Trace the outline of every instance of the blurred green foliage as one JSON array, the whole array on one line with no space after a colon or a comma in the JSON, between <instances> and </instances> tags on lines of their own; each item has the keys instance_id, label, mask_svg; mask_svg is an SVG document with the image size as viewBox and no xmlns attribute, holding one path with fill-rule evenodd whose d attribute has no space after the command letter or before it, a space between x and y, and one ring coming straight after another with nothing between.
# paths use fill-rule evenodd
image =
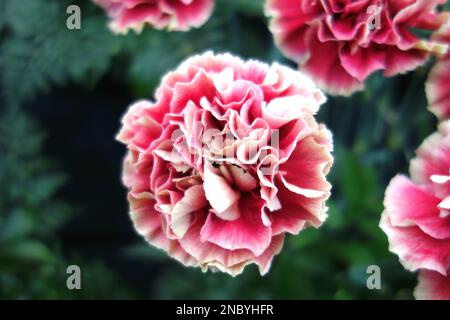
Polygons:
<instances>
[{"instance_id":1,"label":"blurred green foliage","mask_svg":"<svg viewBox=\"0 0 450 320\"><path fill-rule=\"evenodd\" d=\"M426 109L424 85L429 66L423 67L412 73L386 80L379 73L370 78L365 91L346 99L330 97L319 114L319 119L333 131L335 139L335 164L330 177L333 184L333 195L329 203L329 219L322 228L305 230L298 236L289 236L282 252L274 260L271 272L266 277L260 277L255 267L249 267L241 276L234 278L221 274L203 274L200 270L186 268L141 241L123 251L123 257L149 266L149 272L156 272L156 283L148 283L148 292L138 294L129 290L123 280L101 263L88 262L76 252L64 253L58 239L58 232L77 212L77 204L70 204L58 198L59 187L71 181L43 153L45 128L37 124L22 106L39 94L48 93L57 88L76 83L94 91L96 84L104 78L133 93L133 100L151 96L162 75L179 64L186 56L206 50L227 51L241 56L290 64L274 46L263 12L263 0L217 0L213 17L202 28L185 33L171 33L146 29L141 35L114 36L109 32L103 12L89 1L47 0L1 0L0 5L0 82L2 105L0 120L0 298L7 298L192 298L234 298L401 299L411 299L416 276L403 270L396 256L389 253L386 238L378 227L384 190L390 178L398 172L406 172L408 161L421 141L435 129L435 119ZM91 285L79 293L67 290L65 286L67 261L79 261L84 267L83 274ZM82 10L82 30L70 31L65 28L66 9L69 4L79 4ZM382 272L382 290L368 290L366 286L366 268L373 264L380 265Z\"/></svg>"},{"instance_id":2,"label":"blurred green foliage","mask_svg":"<svg viewBox=\"0 0 450 320\"><path fill-rule=\"evenodd\" d=\"M66 179L65 175L56 170L54 163L42 156L42 147L45 136L42 129L24 112L10 108L2 113L0 120L0 186L1 193L0 202L0 298L31 299L90 298L103 298L132 297L131 292L119 285L120 281L100 263L87 263L75 254L71 254L69 259L62 253L56 233L59 227L68 221L75 211L73 207L57 198L56 193ZM71 264L83 265L82 275L83 283L96 284L88 286L82 291L71 291L66 288L66 268Z\"/></svg>"}]
</instances>

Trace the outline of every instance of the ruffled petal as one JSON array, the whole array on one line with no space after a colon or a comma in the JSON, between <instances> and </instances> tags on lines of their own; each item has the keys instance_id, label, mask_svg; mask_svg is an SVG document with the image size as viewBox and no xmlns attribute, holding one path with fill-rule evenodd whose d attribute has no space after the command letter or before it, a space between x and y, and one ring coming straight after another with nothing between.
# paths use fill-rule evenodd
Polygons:
<instances>
[{"instance_id":1,"label":"ruffled petal","mask_svg":"<svg viewBox=\"0 0 450 320\"><path fill-rule=\"evenodd\" d=\"M414 291L414 295L416 299L421 300L450 300L450 275L444 276L442 274L432 271L424 270L419 273L419 277L418 284Z\"/></svg>"}]
</instances>

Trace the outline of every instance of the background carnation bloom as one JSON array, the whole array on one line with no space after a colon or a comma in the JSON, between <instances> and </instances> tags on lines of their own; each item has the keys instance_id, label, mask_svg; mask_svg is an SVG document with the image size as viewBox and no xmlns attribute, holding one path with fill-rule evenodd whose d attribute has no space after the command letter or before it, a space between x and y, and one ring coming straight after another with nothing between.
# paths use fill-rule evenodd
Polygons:
<instances>
[{"instance_id":1,"label":"background carnation bloom","mask_svg":"<svg viewBox=\"0 0 450 320\"><path fill-rule=\"evenodd\" d=\"M450 51L445 56L438 60L437 62L430 72L426 86L427 96L430 106L430 110L441 120L450 118ZM450 20L439 29L433 37L434 40L450 45Z\"/></svg>"},{"instance_id":2,"label":"background carnation bloom","mask_svg":"<svg viewBox=\"0 0 450 320\"><path fill-rule=\"evenodd\" d=\"M446 15L436 13L436 6L446 0L409 0L405 1L391 0L368 0L352 1L330 0L267 0L266 8L267 15L271 17L270 29L274 35L276 43L287 56L302 65L304 70L323 88L332 94L347 95L363 88L365 79L377 70L384 70L384 76L391 76L411 70L422 64L431 50L441 54L446 48L418 38L412 33L411 28L435 30L443 23ZM376 17L379 17L379 28L373 28Z\"/></svg>"},{"instance_id":3,"label":"background carnation bloom","mask_svg":"<svg viewBox=\"0 0 450 320\"><path fill-rule=\"evenodd\" d=\"M331 187L325 177L332 163L332 142L330 132L322 125L316 123L314 116L325 99L322 93L309 79L298 72L276 64L270 66L251 60L246 62L227 54L217 56L209 52L188 59L176 70L165 76L156 92L156 102L142 101L130 107L123 120L123 126L117 138L129 148L124 164L124 183L129 189L130 214L137 230L151 244L166 251L170 255L186 265L227 272L233 275L239 274L247 264L256 263L262 275L268 271L273 257L281 250L285 233L297 234L308 226L320 227L326 217L325 201L329 196Z\"/></svg>"},{"instance_id":4,"label":"background carnation bloom","mask_svg":"<svg viewBox=\"0 0 450 320\"><path fill-rule=\"evenodd\" d=\"M140 32L146 23L157 29L166 29L176 31L186 31L193 27L198 27L205 23L210 16L214 5L213 0L93 0L105 9L112 20L110 25L112 30L119 33L124 33L131 29Z\"/></svg>"},{"instance_id":5,"label":"background carnation bloom","mask_svg":"<svg viewBox=\"0 0 450 320\"><path fill-rule=\"evenodd\" d=\"M427 138L417 151L417 157L411 161L410 171L411 175L411 180L401 175L395 177L387 188L384 202L385 210L382 215L380 226L388 237L390 250L398 255L405 268L411 271L426 269L440 274L442 278L448 277L450 266L450 120L441 124L439 131ZM419 278L431 281L440 278L429 273L425 273ZM435 284L419 284L419 292L422 292L421 288L432 288Z\"/></svg>"}]
</instances>

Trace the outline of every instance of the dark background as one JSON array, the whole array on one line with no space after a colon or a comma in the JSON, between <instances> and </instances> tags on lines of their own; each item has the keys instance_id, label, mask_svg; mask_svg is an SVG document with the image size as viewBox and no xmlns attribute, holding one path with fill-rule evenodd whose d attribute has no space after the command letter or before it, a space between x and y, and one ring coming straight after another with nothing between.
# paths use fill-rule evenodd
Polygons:
<instances>
[{"instance_id":1,"label":"dark background","mask_svg":"<svg viewBox=\"0 0 450 320\"><path fill-rule=\"evenodd\" d=\"M198 269L187 268L148 245L135 233L128 215L126 192L121 183L121 161L126 149L114 140L119 128L121 116L132 102L142 98L153 99L153 92L163 74L174 68L189 55L211 49L217 52L227 51L245 58L256 58L270 63L275 61L295 67L274 46L263 12L261 0L217 0L214 15L204 27L185 33L171 33L147 29L140 35L114 36L106 27L107 20L103 12L89 1L33 0L0 0L0 298L16 299L89 298L182 298L186 299L209 298L366 299L411 299L417 276L404 270L394 255L389 253L386 237L378 227L385 186L397 172L407 173L408 162L423 139L435 130L435 118L427 109L424 86L430 64L405 75L387 79L378 73L370 78L365 91L348 98L330 97L317 117L333 131L335 142L335 163L330 176L333 187L328 220L322 228L303 231L299 236L289 236L282 252L275 258L269 275L261 277L253 265L236 278L221 274L204 274ZM65 25L68 4L78 4L82 10L82 30L70 32ZM82 269L82 291L71 291L66 288L66 267L74 263ZM382 290L368 290L366 268L371 264L380 265L382 274Z\"/></svg>"}]
</instances>

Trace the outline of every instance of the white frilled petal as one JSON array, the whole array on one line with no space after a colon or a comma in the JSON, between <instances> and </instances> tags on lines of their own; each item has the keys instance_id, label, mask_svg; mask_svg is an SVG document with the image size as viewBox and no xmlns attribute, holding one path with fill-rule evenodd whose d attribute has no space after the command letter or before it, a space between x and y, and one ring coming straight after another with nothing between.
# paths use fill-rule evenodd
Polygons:
<instances>
[{"instance_id":1,"label":"white frilled petal","mask_svg":"<svg viewBox=\"0 0 450 320\"><path fill-rule=\"evenodd\" d=\"M195 185L186 190L184 196L181 200L176 203L171 212L171 219L170 226L172 230L178 237L182 237L187 231L191 224L192 220L191 213L201 209L207 205L207 201L205 195L202 185Z\"/></svg>"},{"instance_id":2,"label":"white frilled petal","mask_svg":"<svg viewBox=\"0 0 450 320\"><path fill-rule=\"evenodd\" d=\"M206 197L218 216L222 219L230 221L235 220L239 217L239 210L232 210L234 204L240 199L240 193L234 190L229 184L226 179L214 172L214 167L209 162L205 162L204 171L204 183L203 185Z\"/></svg>"}]
</instances>

